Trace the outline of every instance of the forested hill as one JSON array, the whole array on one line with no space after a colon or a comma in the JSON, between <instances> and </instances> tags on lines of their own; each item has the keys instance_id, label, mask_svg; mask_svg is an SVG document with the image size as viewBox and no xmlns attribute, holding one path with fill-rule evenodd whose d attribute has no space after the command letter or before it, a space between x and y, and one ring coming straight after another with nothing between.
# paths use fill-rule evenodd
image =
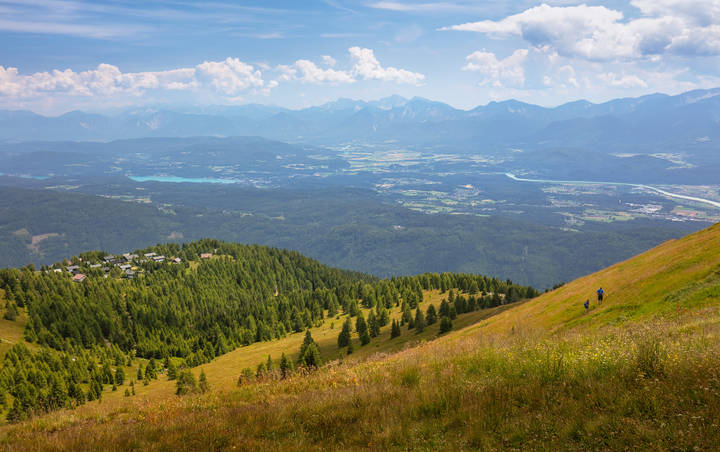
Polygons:
<instances>
[{"instance_id":1,"label":"forested hill","mask_svg":"<svg viewBox=\"0 0 720 452\"><path fill-rule=\"evenodd\" d=\"M415 309L423 299L423 290L459 288L471 296L463 309L474 310L535 296L535 289L479 275L459 274L430 274L381 280L368 275L331 268L295 252L259 246L249 246L207 239L182 245L161 245L120 256L110 256L103 252L89 252L38 271L31 267L0 270L0 287L6 299L6 312L26 311L25 340L43 348L40 353L33 353L23 345L17 345L7 353L0 374L0 387L12 396L9 419L21 419L33 412L46 411L100 397L103 385L117 383L118 369L137 358L170 361L189 367L204 363L235 348L255 342L272 340L322 324L324 320L342 314L357 315L360 308L371 309L380 327L388 323L388 311L393 308Z\"/></svg>"}]
</instances>

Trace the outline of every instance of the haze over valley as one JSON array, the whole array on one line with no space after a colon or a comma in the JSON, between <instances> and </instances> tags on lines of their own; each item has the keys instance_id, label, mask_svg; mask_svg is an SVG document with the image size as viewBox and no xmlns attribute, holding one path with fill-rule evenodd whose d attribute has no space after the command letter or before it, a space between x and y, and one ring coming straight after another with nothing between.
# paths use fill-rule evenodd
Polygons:
<instances>
[{"instance_id":1,"label":"haze over valley","mask_svg":"<svg viewBox=\"0 0 720 452\"><path fill-rule=\"evenodd\" d=\"M715 450L720 442L720 31L720 0L507 1L421 0L226 1L0 0L0 449L12 451L83 450Z\"/></svg>"}]
</instances>

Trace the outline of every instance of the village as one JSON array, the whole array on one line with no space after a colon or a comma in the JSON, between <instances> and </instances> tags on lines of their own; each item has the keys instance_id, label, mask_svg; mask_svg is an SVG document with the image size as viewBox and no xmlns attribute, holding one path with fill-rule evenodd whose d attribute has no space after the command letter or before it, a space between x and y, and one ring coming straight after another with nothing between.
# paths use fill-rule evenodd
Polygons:
<instances>
[{"instance_id":1,"label":"village","mask_svg":"<svg viewBox=\"0 0 720 452\"><path fill-rule=\"evenodd\" d=\"M160 264L164 263L175 264L180 264L184 261L178 257L168 257L152 252L141 254L127 253L119 255L105 255L98 259L84 259L80 257L74 259L76 261L67 261L55 264L50 268L46 272L65 273L71 274L73 282L81 283L91 276L101 276L105 278L112 276L121 277L127 279L133 279L138 275L144 272L143 267L150 262ZM200 253L200 259L209 259L213 257L213 253Z\"/></svg>"}]
</instances>

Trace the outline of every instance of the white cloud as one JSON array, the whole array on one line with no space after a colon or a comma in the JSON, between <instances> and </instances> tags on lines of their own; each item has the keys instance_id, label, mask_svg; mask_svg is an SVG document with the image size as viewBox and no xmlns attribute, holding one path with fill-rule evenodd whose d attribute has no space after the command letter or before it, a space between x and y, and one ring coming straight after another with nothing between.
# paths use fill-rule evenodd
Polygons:
<instances>
[{"instance_id":1,"label":"white cloud","mask_svg":"<svg viewBox=\"0 0 720 452\"><path fill-rule=\"evenodd\" d=\"M196 72L200 80L207 82L219 91L228 95L235 95L250 88L262 88L264 84L261 71L256 69L251 65L243 62L236 58L229 57L225 60L220 62L204 62L196 67Z\"/></svg>"},{"instance_id":2,"label":"white cloud","mask_svg":"<svg viewBox=\"0 0 720 452\"><path fill-rule=\"evenodd\" d=\"M348 72L331 69L321 69L314 63L308 60L299 60L291 65L279 65L277 68L281 74L280 78L285 81L294 80L298 80L304 83L322 83L326 82L333 83L353 83L355 80Z\"/></svg>"},{"instance_id":3,"label":"white cloud","mask_svg":"<svg viewBox=\"0 0 720 452\"><path fill-rule=\"evenodd\" d=\"M194 67L154 72L123 73L117 66L101 63L96 69L78 72L69 69L21 75L17 68L5 68L0 65L0 96L12 98L30 98L42 96L53 96L110 97L120 95L140 96L149 91L160 90L177 91L210 88L225 95L235 95L244 90L264 88L264 82L260 71L236 58L229 58L219 62L205 62Z\"/></svg>"},{"instance_id":4,"label":"white cloud","mask_svg":"<svg viewBox=\"0 0 720 452\"><path fill-rule=\"evenodd\" d=\"M422 13L447 12L474 12L483 11L488 9L488 5L481 4L473 1L460 2L456 1L450 2L405 3L396 1L377 1L366 5L371 8L399 12Z\"/></svg>"},{"instance_id":5,"label":"white cloud","mask_svg":"<svg viewBox=\"0 0 720 452\"><path fill-rule=\"evenodd\" d=\"M501 87L505 84L522 86L525 81L524 63L529 53L527 49L519 49L505 59L499 60L494 53L483 50L474 52L466 57L466 64L462 70L478 72L486 76L484 83L491 83L496 87Z\"/></svg>"},{"instance_id":6,"label":"white cloud","mask_svg":"<svg viewBox=\"0 0 720 452\"><path fill-rule=\"evenodd\" d=\"M497 37L518 36L536 47L552 49L562 56L596 61L619 60L629 60L665 54L692 54L715 55L720 54L720 25L714 25L720 16L720 0L691 0L687 2L678 0L633 0L632 4L639 8L644 17L627 20L621 12L602 6L589 6L585 5L560 7L543 4L497 21L487 20L450 26L440 29L477 32Z\"/></svg>"},{"instance_id":7,"label":"white cloud","mask_svg":"<svg viewBox=\"0 0 720 452\"><path fill-rule=\"evenodd\" d=\"M680 16L695 24L702 26L707 26L720 21L720 0L631 0L630 4L638 8L644 14L650 16Z\"/></svg>"},{"instance_id":8,"label":"white cloud","mask_svg":"<svg viewBox=\"0 0 720 452\"><path fill-rule=\"evenodd\" d=\"M305 83L351 83L361 80L377 80L418 85L424 79L425 75L392 67L383 67L375 56L372 49L352 47L348 49L351 61L351 68L345 70L327 69L322 69L311 61L303 59L289 65L280 65L276 68L280 73L279 79L285 81L296 80ZM334 58L327 56L323 56L323 61L328 65L337 63Z\"/></svg>"},{"instance_id":9,"label":"white cloud","mask_svg":"<svg viewBox=\"0 0 720 452\"><path fill-rule=\"evenodd\" d=\"M235 102L244 101L247 95L268 95L283 81L297 81L310 84L348 84L363 80L376 80L417 85L424 79L424 75L402 69L382 66L371 49L355 47L349 49L350 65L345 69L324 68L307 59L298 60L289 65L280 65L272 69L264 63L252 64L230 57L220 61L206 61L193 67L159 71L137 72L122 72L119 67L104 63L91 70L76 72L71 69L45 71L22 75L18 68L0 66L0 106L14 108L26 108L31 105L40 106L44 110L58 110L65 106L75 109L82 105L90 105L97 109L107 105L123 105L163 101L172 98L179 99L188 97L223 102ZM333 66L338 62L327 54L321 58L326 66ZM266 72L275 71L275 79L267 81L261 68Z\"/></svg>"},{"instance_id":10,"label":"white cloud","mask_svg":"<svg viewBox=\"0 0 720 452\"><path fill-rule=\"evenodd\" d=\"M383 67L375 56L372 49L356 47L351 47L349 51L353 65L351 73L357 78L368 80L380 80L401 83L419 85L426 77L422 74L392 67Z\"/></svg>"},{"instance_id":11,"label":"white cloud","mask_svg":"<svg viewBox=\"0 0 720 452\"><path fill-rule=\"evenodd\" d=\"M564 78L566 84L571 86L575 88L579 88L579 83L577 79L577 75L574 67L568 64L561 67L558 70L559 75Z\"/></svg>"},{"instance_id":12,"label":"white cloud","mask_svg":"<svg viewBox=\"0 0 720 452\"><path fill-rule=\"evenodd\" d=\"M647 83L643 80L637 76L633 75L622 75L622 76L612 72L608 72L599 75L598 77L610 86L620 88L647 88Z\"/></svg>"}]
</instances>

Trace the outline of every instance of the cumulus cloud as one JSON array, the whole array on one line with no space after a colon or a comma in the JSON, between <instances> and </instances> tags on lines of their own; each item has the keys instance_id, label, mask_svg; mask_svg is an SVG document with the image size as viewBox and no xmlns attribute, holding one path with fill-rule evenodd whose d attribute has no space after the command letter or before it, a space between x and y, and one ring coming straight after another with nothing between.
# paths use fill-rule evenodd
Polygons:
<instances>
[{"instance_id":1,"label":"cumulus cloud","mask_svg":"<svg viewBox=\"0 0 720 452\"><path fill-rule=\"evenodd\" d=\"M637 76L633 75L619 75L615 73L611 72L607 72L599 75L598 77L610 86L620 88L647 88L647 83L643 80Z\"/></svg>"},{"instance_id":2,"label":"cumulus cloud","mask_svg":"<svg viewBox=\"0 0 720 452\"><path fill-rule=\"evenodd\" d=\"M147 100L164 99L169 96L193 96L220 101L237 101L247 95L269 95L281 82L292 81L311 84L348 84L363 80L375 80L418 85L424 79L424 75L403 69L383 66L375 56L372 49L353 47L348 49L350 64L346 69L334 69L337 60L327 55L322 57L323 67L307 59L300 59L289 65L279 65L273 69L263 64L252 64L230 57L220 61L206 61L193 67L160 71L138 72L122 72L119 67L103 63L93 69L79 72L70 69L21 74L18 68L0 66L0 104L17 107L38 104L75 105L88 104L97 106L126 104L136 102L143 97ZM273 79L266 79L268 73L274 75Z\"/></svg>"},{"instance_id":3,"label":"cumulus cloud","mask_svg":"<svg viewBox=\"0 0 720 452\"><path fill-rule=\"evenodd\" d=\"M720 16L720 0L633 0L632 4L641 11L643 17L627 20L622 12L602 6L551 6L544 4L496 21L488 20L466 23L442 28L442 30L470 31L498 37L518 36L538 48L550 48L562 56L598 61L633 59L665 54L691 54L720 55L720 26L715 24Z\"/></svg>"},{"instance_id":4,"label":"cumulus cloud","mask_svg":"<svg viewBox=\"0 0 720 452\"><path fill-rule=\"evenodd\" d=\"M299 60L291 65L279 65L277 69L281 73L280 78L285 81L294 80L298 80L305 83L314 83L314 84L327 82L332 83L353 83L355 80L348 72L331 69L321 69L314 63L308 60Z\"/></svg>"},{"instance_id":5,"label":"cumulus cloud","mask_svg":"<svg viewBox=\"0 0 720 452\"><path fill-rule=\"evenodd\" d=\"M229 57L225 60L220 62L204 62L196 67L196 73L199 79L208 83L216 89L224 94L233 96L250 88L262 88L264 84L261 71L256 69L251 65L243 62L236 58Z\"/></svg>"},{"instance_id":6,"label":"cumulus cloud","mask_svg":"<svg viewBox=\"0 0 720 452\"><path fill-rule=\"evenodd\" d=\"M495 87L501 87L505 84L516 85L522 86L525 81L524 63L529 53L527 49L518 49L505 59L499 60L494 53L483 50L474 52L466 57L466 64L462 70L478 72L486 76L484 83L491 83Z\"/></svg>"},{"instance_id":7,"label":"cumulus cloud","mask_svg":"<svg viewBox=\"0 0 720 452\"><path fill-rule=\"evenodd\" d=\"M29 98L52 95L91 97L92 96L109 97L119 95L140 96L151 90L164 90L177 91L197 89L205 87L226 95L234 95L252 88L261 89L266 86L260 71L236 58L228 58L224 61L214 62L208 61L191 68L184 68L154 72L123 73L117 66L102 63L92 70L77 72L70 69L48 71L25 75L20 74L17 68L0 66L0 95L12 98Z\"/></svg>"},{"instance_id":8,"label":"cumulus cloud","mask_svg":"<svg viewBox=\"0 0 720 452\"><path fill-rule=\"evenodd\" d=\"M322 69L310 60L299 60L290 65L280 65L276 68L280 73L280 80L286 81L295 80L305 83L351 83L361 80L376 80L417 85L426 77L422 74L392 67L383 67L376 57L372 49L352 47L348 49L350 55L351 67L345 70L327 69ZM329 65L327 58L323 56L323 61ZM333 58L331 62L336 63Z\"/></svg>"},{"instance_id":9,"label":"cumulus cloud","mask_svg":"<svg viewBox=\"0 0 720 452\"><path fill-rule=\"evenodd\" d=\"M426 78L423 74L409 71L392 67L383 67L375 56L372 49L356 47L351 47L349 51L353 65L351 73L357 78L361 78L367 80L379 80L418 85Z\"/></svg>"}]
</instances>

